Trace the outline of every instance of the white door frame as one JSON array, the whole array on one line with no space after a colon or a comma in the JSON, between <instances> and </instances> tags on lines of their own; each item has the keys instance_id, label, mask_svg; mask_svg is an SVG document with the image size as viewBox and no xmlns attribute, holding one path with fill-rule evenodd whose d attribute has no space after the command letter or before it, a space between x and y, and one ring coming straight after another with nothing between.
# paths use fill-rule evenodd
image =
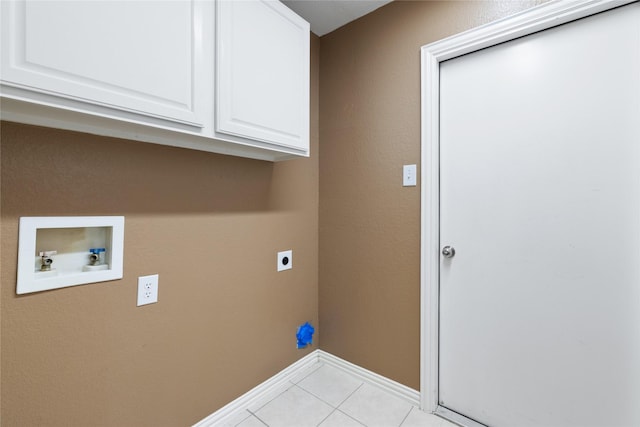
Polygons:
<instances>
[{"instance_id":1,"label":"white door frame","mask_svg":"<svg viewBox=\"0 0 640 427\"><path fill-rule=\"evenodd\" d=\"M440 174L439 161L439 78L440 62L460 56L604 11L631 3L638 0L581 0L575 1L555 0L498 21L462 33L422 47L421 52L421 319L421 372L420 376L421 408L427 412L435 412L438 407L439 325L439 267L440 261L439 178Z\"/></svg>"}]
</instances>

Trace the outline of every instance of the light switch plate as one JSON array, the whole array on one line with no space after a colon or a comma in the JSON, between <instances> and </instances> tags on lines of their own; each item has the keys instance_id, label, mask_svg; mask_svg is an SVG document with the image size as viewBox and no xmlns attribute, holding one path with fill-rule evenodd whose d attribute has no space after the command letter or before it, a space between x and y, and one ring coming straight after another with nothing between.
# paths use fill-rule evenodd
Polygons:
<instances>
[{"instance_id":1,"label":"light switch plate","mask_svg":"<svg viewBox=\"0 0 640 427\"><path fill-rule=\"evenodd\" d=\"M292 250L288 250L286 251L278 252L277 257L277 271L282 271L292 269Z\"/></svg>"},{"instance_id":2,"label":"light switch plate","mask_svg":"<svg viewBox=\"0 0 640 427\"><path fill-rule=\"evenodd\" d=\"M413 165L404 165L403 168L403 186L416 186L417 184L417 178L416 176L417 172L417 168L415 164L411 164Z\"/></svg>"}]
</instances>

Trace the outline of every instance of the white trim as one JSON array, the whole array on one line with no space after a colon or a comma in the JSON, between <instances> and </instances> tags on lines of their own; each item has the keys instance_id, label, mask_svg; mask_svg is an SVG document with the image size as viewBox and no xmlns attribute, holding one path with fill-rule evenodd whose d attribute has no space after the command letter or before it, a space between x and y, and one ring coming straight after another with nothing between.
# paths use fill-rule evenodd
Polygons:
<instances>
[{"instance_id":1,"label":"white trim","mask_svg":"<svg viewBox=\"0 0 640 427\"><path fill-rule=\"evenodd\" d=\"M319 357L319 361L326 364L342 370L366 382L377 386L386 392L404 400L414 406L419 406L420 402L420 393L416 390L354 364L324 351L320 350L316 350Z\"/></svg>"},{"instance_id":2,"label":"white trim","mask_svg":"<svg viewBox=\"0 0 640 427\"><path fill-rule=\"evenodd\" d=\"M272 391L277 389L295 377L296 374L318 362L318 349L300 359L270 378L236 399L197 423L192 427L213 427L225 421L227 417L234 416L238 411L242 411L253 403L268 395Z\"/></svg>"},{"instance_id":3,"label":"white trim","mask_svg":"<svg viewBox=\"0 0 640 427\"><path fill-rule=\"evenodd\" d=\"M220 424L268 395L296 377L296 375L318 362L330 365L362 380L372 384L395 396L404 400L413 406L419 406L420 393L415 390L321 350L315 350L267 380L197 423L192 427L212 427Z\"/></svg>"},{"instance_id":4,"label":"white trim","mask_svg":"<svg viewBox=\"0 0 640 427\"><path fill-rule=\"evenodd\" d=\"M440 197L439 190L439 72L440 62L460 56L611 9L631 3L638 0L583 0L571 1L555 0L512 16L421 47L421 148L422 156L421 187L421 380L421 408L427 412L435 412L438 407L438 403L439 283L439 201Z\"/></svg>"},{"instance_id":5,"label":"white trim","mask_svg":"<svg viewBox=\"0 0 640 427\"><path fill-rule=\"evenodd\" d=\"M422 118L421 131L422 135L421 160L421 228L422 232L421 241L421 370L421 409L426 412L434 412L437 406L438 369L439 293L439 159L439 62L424 48L421 60L422 72ZM424 76L430 76L429 80Z\"/></svg>"}]
</instances>

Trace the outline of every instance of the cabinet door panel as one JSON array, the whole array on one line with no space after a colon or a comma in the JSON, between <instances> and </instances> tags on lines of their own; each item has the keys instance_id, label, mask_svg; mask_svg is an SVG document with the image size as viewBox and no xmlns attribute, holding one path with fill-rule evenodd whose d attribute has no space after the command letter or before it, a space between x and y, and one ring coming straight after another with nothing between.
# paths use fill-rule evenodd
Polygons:
<instances>
[{"instance_id":1,"label":"cabinet door panel","mask_svg":"<svg viewBox=\"0 0 640 427\"><path fill-rule=\"evenodd\" d=\"M278 1L236 1L222 0L217 3L217 46L216 131L232 135L249 138L308 151L309 137L309 24Z\"/></svg>"},{"instance_id":2,"label":"cabinet door panel","mask_svg":"<svg viewBox=\"0 0 640 427\"><path fill-rule=\"evenodd\" d=\"M202 17L194 1L97 1L3 1L2 24L7 31L3 31L2 78L4 84L146 115L197 126L203 125L196 113L195 95L201 76L196 67L201 60L197 45Z\"/></svg>"}]
</instances>

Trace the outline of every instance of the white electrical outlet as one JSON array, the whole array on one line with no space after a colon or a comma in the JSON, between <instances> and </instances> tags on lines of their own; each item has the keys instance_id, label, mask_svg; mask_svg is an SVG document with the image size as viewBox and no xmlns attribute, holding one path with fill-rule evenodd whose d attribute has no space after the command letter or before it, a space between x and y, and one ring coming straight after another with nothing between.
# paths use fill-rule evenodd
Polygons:
<instances>
[{"instance_id":1,"label":"white electrical outlet","mask_svg":"<svg viewBox=\"0 0 640 427\"><path fill-rule=\"evenodd\" d=\"M158 302L158 286L159 274L154 274L156 275L140 276L138 279L138 287L137 306L139 306Z\"/></svg>"},{"instance_id":2,"label":"white electrical outlet","mask_svg":"<svg viewBox=\"0 0 640 427\"><path fill-rule=\"evenodd\" d=\"M292 269L292 250L288 250L286 251L278 252L277 257L277 271L282 271Z\"/></svg>"}]
</instances>

